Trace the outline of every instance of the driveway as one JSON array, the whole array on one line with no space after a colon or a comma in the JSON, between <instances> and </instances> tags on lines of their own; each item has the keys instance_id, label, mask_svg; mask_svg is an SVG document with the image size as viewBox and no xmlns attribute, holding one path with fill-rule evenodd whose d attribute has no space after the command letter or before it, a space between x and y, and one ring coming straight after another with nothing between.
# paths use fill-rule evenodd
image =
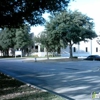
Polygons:
<instances>
[{"instance_id":1,"label":"driveway","mask_svg":"<svg viewBox=\"0 0 100 100\"><path fill-rule=\"evenodd\" d=\"M92 100L91 95L92 91L93 92L99 93L100 91L100 62L98 61L77 61L71 62L73 61L65 62L23 62L23 60L0 60L0 71L17 79L23 82L28 83L32 85L34 85L47 90L54 93L64 97L67 99L65 100Z\"/></svg>"}]
</instances>

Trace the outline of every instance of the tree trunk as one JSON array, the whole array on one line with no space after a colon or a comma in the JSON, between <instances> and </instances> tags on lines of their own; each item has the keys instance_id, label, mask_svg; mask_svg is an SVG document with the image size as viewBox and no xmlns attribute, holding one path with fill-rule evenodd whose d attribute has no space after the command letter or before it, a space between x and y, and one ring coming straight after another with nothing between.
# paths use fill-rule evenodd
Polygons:
<instances>
[{"instance_id":1,"label":"tree trunk","mask_svg":"<svg viewBox=\"0 0 100 100\"><path fill-rule=\"evenodd\" d=\"M70 44L69 47L70 54L70 58L74 57L73 56L72 48L72 44Z\"/></svg>"},{"instance_id":2,"label":"tree trunk","mask_svg":"<svg viewBox=\"0 0 100 100\"><path fill-rule=\"evenodd\" d=\"M60 54L61 52L61 48L59 47L58 46L57 54Z\"/></svg>"},{"instance_id":3,"label":"tree trunk","mask_svg":"<svg viewBox=\"0 0 100 100\"><path fill-rule=\"evenodd\" d=\"M4 51L4 50L2 51L3 53L3 58L5 54Z\"/></svg>"},{"instance_id":4,"label":"tree trunk","mask_svg":"<svg viewBox=\"0 0 100 100\"><path fill-rule=\"evenodd\" d=\"M6 52L6 56L9 56L9 49L7 49Z\"/></svg>"},{"instance_id":5,"label":"tree trunk","mask_svg":"<svg viewBox=\"0 0 100 100\"><path fill-rule=\"evenodd\" d=\"M52 55L53 58L55 56L55 52L53 50Z\"/></svg>"},{"instance_id":6,"label":"tree trunk","mask_svg":"<svg viewBox=\"0 0 100 100\"><path fill-rule=\"evenodd\" d=\"M46 50L47 52L47 58L49 61L48 49Z\"/></svg>"}]
</instances>

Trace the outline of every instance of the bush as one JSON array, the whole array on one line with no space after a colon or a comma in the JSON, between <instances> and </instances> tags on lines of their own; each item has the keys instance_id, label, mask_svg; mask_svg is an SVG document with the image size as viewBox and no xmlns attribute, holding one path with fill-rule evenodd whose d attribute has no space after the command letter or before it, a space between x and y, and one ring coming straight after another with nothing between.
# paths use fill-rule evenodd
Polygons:
<instances>
[{"instance_id":1,"label":"bush","mask_svg":"<svg viewBox=\"0 0 100 100\"><path fill-rule=\"evenodd\" d=\"M73 56L72 58L78 59L78 56Z\"/></svg>"},{"instance_id":2,"label":"bush","mask_svg":"<svg viewBox=\"0 0 100 100\"><path fill-rule=\"evenodd\" d=\"M38 58L38 55L36 54L35 55L31 55L27 57Z\"/></svg>"},{"instance_id":3,"label":"bush","mask_svg":"<svg viewBox=\"0 0 100 100\"><path fill-rule=\"evenodd\" d=\"M53 56L49 54L48 56L50 57L54 57ZM44 56L47 57L47 55Z\"/></svg>"}]
</instances>

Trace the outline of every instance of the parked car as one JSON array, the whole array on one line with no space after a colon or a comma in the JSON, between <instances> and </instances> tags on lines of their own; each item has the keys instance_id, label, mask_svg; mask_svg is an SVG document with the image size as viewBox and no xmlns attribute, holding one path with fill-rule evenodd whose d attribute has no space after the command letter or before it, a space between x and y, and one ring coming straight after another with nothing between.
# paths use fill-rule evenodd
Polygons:
<instances>
[{"instance_id":1,"label":"parked car","mask_svg":"<svg viewBox=\"0 0 100 100\"><path fill-rule=\"evenodd\" d=\"M95 60L100 61L100 56L98 55L91 55L86 58L83 60Z\"/></svg>"}]
</instances>

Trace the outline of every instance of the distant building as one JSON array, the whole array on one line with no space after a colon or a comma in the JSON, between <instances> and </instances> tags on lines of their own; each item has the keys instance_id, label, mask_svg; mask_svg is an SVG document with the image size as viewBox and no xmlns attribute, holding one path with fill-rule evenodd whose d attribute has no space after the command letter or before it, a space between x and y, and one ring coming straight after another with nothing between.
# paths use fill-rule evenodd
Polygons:
<instances>
[{"instance_id":1,"label":"distant building","mask_svg":"<svg viewBox=\"0 0 100 100\"><path fill-rule=\"evenodd\" d=\"M100 36L98 36L98 37L92 40L88 40L88 42L85 42L83 41L78 44L74 44L72 48L73 54L73 56L84 57L85 57L89 55L100 55L100 37L99 39ZM61 49L61 56L64 57L69 57L69 46L65 49Z\"/></svg>"},{"instance_id":2,"label":"distant building","mask_svg":"<svg viewBox=\"0 0 100 100\"><path fill-rule=\"evenodd\" d=\"M83 41L77 44L74 44L72 48L73 56L81 57L85 57L91 55L100 55L100 36L98 36L98 37L92 40L88 40L88 42L85 42ZM29 55L33 55L39 57L45 57L47 54L46 49L40 44L42 43L34 43L36 44L33 43L30 48L31 50L29 54ZM66 49L61 49L61 53L59 54L63 57L69 57L70 53L69 52L69 47L68 45ZM10 47L9 52L9 56L13 56L14 54L14 52ZM34 33L32 33L31 35L32 39L34 37ZM0 50L0 56L3 56L3 54ZM49 53L49 55L52 55L52 53Z\"/></svg>"},{"instance_id":3,"label":"distant building","mask_svg":"<svg viewBox=\"0 0 100 100\"><path fill-rule=\"evenodd\" d=\"M90 55L100 55L100 36L98 36L98 37L92 40L88 40L88 42L85 42L83 41L77 44L74 44L72 48L73 54L73 56L84 57L86 57ZM34 47L34 51L35 50L32 54L32 55L36 55L40 57L42 57L46 56L46 49L45 48L41 48L41 44L40 43L36 43ZM69 57L70 53L69 52L69 47L68 45L66 49L61 49L61 51L60 55L63 57Z\"/></svg>"}]
</instances>

